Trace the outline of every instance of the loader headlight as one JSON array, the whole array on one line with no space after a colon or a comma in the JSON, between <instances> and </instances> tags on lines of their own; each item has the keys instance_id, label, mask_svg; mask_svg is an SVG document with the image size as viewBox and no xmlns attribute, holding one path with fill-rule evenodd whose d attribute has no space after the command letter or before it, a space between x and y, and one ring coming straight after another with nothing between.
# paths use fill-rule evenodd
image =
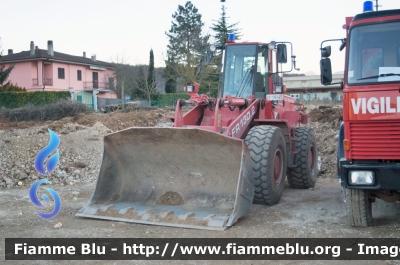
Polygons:
<instances>
[{"instance_id":1,"label":"loader headlight","mask_svg":"<svg viewBox=\"0 0 400 265\"><path fill-rule=\"evenodd\" d=\"M373 171L349 171L349 184L354 185L373 185L375 181L375 175Z\"/></svg>"},{"instance_id":2,"label":"loader headlight","mask_svg":"<svg viewBox=\"0 0 400 265\"><path fill-rule=\"evenodd\" d=\"M194 87L192 85L188 85L187 87L186 85L186 91L189 92L193 92L194 91Z\"/></svg>"}]
</instances>

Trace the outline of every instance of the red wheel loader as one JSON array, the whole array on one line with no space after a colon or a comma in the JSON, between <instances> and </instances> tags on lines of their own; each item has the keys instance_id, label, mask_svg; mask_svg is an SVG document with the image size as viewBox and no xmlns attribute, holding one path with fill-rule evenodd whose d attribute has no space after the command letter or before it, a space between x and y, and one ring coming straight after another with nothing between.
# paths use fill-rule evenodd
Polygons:
<instances>
[{"instance_id":1,"label":"red wheel loader","mask_svg":"<svg viewBox=\"0 0 400 265\"><path fill-rule=\"evenodd\" d=\"M367 226L372 224L372 204L377 198L390 202L400 202L400 9L395 10L373 11L373 1L364 1L364 12L353 17L346 17L346 23L343 27L346 31L346 38L340 39L326 40L321 43L321 83L325 85L332 85L332 74L330 57L331 53L331 45L323 47L324 42L337 41L341 42L340 51L346 47L344 81L339 83L343 90L343 122L340 127L337 154L338 173L344 192L348 219L351 226Z\"/></svg>"},{"instance_id":2,"label":"red wheel loader","mask_svg":"<svg viewBox=\"0 0 400 265\"><path fill-rule=\"evenodd\" d=\"M77 216L158 225L215 230L223 230L231 226L251 209L253 202L262 204L271 205L278 203L281 197L287 175L290 186L297 188L309 188L315 185L317 174L317 147L313 130L299 125L307 123L307 116L303 111L303 106L285 94L279 65L287 62L287 46L293 47L290 42L252 43L238 43L230 38L226 44L217 46L208 45L205 64L208 64L216 48L223 51L223 64L218 98L210 98L206 95L198 95L199 83L187 83L186 88L191 100L177 100L172 128L144 128L134 127L104 136L104 155L95 191L89 203L77 213ZM191 109L185 113L181 110L184 105L190 105ZM291 56L291 71L295 66L295 56Z\"/></svg>"}]
</instances>

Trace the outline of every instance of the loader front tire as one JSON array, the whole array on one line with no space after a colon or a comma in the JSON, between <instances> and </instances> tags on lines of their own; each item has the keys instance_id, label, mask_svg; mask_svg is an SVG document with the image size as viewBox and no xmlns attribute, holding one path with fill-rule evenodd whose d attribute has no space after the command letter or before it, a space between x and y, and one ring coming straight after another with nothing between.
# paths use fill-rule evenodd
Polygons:
<instances>
[{"instance_id":1,"label":"loader front tire","mask_svg":"<svg viewBox=\"0 0 400 265\"><path fill-rule=\"evenodd\" d=\"M281 197L283 191L286 174L287 160L286 146L284 137L280 128L272 126L263 125L251 128L245 139L245 142L249 149L253 168L253 172L255 180L255 191L253 201L254 203L272 205L277 204Z\"/></svg>"},{"instance_id":2,"label":"loader front tire","mask_svg":"<svg viewBox=\"0 0 400 265\"><path fill-rule=\"evenodd\" d=\"M369 190L348 189L344 189L345 193L346 203L346 208L349 222L351 226L359 227L362 226L368 226L372 224L372 201L369 197Z\"/></svg>"},{"instance_id":3,"label":"loader front tire","mask_svg":"<svg viewBox=\"0 0 400 265\"><path fill-rule=\"evenodd\" d=\"M296 148L297 154L295 160L297 166L292 168L288 168L287 177L289 186L293 188L306 189L314 187L316 182L318 171L318 159L317 146L315 138L314 132L311 128L305 127L299 127L295 129L296 144Z\"/></svg>"}]
</instances>

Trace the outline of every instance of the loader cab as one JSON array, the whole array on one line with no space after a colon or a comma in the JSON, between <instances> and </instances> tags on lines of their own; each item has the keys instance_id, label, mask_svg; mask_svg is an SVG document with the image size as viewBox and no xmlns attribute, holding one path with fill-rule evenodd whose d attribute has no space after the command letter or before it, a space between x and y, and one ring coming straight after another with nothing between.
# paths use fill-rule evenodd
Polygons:
<instances>
[{"instance_id":1,"label":"loader cab","mask_svg":"<svg viewBox=\"0 0 400 265\"><path fill-rule=\"evenodd\" d=\"M221 76L220 97L230 96L247 98L253 94L256 98L265 98L267 94L275 93L283 93L282 89L283 85L282 80L283 71L279 71L281 64L287 62L287 58L286 45L282 44L275 45L272 47L267 44L261 43L230 43L225 46L223 57L223 64L221 70ZM280 87L280 91L275 90Z\"/></svg>"},{"instance_id":2,"label":"loader cab","mask_svg":"<svg viewBox=\"0 0 400 265\"><path fill-rule=\"evenodd\" d=\"M253 94L253 84L254 72L256 64L256 45L227 45L225 49L224 57L225 61L221 70L223 75L222 90L222 98L228 95L232 96L248 98L249 96Z\"/></svg>"}]
</instances>

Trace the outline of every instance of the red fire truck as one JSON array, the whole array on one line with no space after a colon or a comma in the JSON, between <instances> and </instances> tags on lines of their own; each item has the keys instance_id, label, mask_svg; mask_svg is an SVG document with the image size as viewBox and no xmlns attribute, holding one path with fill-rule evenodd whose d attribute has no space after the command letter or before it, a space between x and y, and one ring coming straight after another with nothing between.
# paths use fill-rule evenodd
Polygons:
<instances>
[{"instance_id":1,"label":"red fire truck","mask_svg":"<svg viewBox=\"0 0 400 265\"><path fill-rule=\"evenodd\" d=\"M328 40L321 42L321 83L325 85L333 84L330 56L331 52L331 46L324 46L325 42L341 41L340 50L346 49L344 79L340 83L343 90L343 122L340 127L338 138L338 175L344 190L347 212L350 224L354 226L367 226L372 224L372 203L378 198L388 202L400 202L400 9L394 10L374 11L372 1L365 1L364 6L364 12L353 17L346 17L346 23L343 27L346 31L346 38Z\"/></svg>"}]
</instances>

